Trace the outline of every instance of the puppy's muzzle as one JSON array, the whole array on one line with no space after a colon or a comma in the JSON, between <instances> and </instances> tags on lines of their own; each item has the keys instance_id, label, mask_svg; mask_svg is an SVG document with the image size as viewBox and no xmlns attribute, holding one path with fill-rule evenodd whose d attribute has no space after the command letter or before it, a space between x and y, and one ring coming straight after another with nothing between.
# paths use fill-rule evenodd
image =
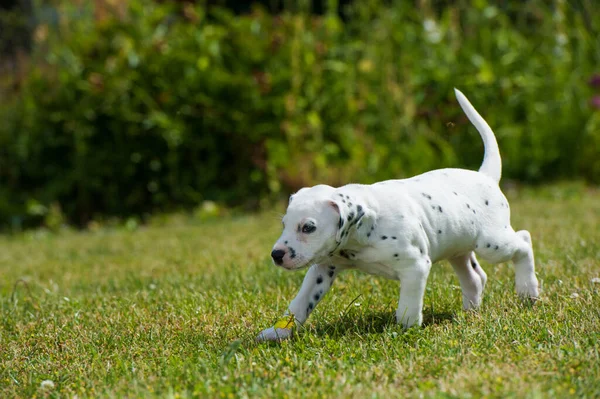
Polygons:
<instances>
[{"instance_id":1,"label":"puppy's muzzle","mask_svg":"<svg viewBox=\"0 0 600 399\"><path fill-rule=\"evenodd\" d=\"M278 249L276 249L271 252L271 256L276 265L282 265L283 263L283 259L286 253L284 250Z\"/></svg>"}]
</instances>

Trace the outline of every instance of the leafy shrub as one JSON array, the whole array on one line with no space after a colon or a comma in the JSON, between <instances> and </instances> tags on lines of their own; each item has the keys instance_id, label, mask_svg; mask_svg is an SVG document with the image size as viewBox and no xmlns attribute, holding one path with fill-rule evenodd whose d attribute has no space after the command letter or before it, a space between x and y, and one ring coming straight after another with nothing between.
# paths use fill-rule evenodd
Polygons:
<instances>
[{"instance_id":1,"label":"leafy shrub","mask_svg":"<svg viewBox=\"0 0 600 399\"><path fill-rule=\"evenodd\" d=\"M525 2L516 10L484 0L439 8L400 2L391 7L385 2L355 2L342 21L335 12L316 17L306 13L269 14L258 8L248 15L237 16L217 7L208 12L200 6L134 0L100 17L89 1L76 6L67 1L60 4L60 22L55 28L37 27L35 61L18 95L2 104L0 134L0 224L43 223L44 210L59 208L70 222L83 223L104 215L126 216L179 207L191 207L205 200L256 207L262 199L317 182L340 184L402 177L443 166L477 167L482 159L482 142L454 100L452 87L460 87L494 128L502 151L505 176L526 181L578 177L600 182L598 113L589 102L594 92L587 79L599 70L600 46L596 39L600 15L596 9L576 9L560 1L551 6L540 0Z\"/></svg>"}]
</instances>

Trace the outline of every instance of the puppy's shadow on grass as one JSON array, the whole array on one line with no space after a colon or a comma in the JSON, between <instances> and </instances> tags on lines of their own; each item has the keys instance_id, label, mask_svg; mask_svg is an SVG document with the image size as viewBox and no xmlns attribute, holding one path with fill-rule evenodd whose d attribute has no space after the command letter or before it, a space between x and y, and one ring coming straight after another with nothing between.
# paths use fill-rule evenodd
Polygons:
<instances>
[{"instance_id":1,"label":"puppy's shadow on grass","mask_svg":"<svg viewBox=\"0 0 600 399\"><path fill-rule=\"evenodd\" d=\"M395 311L377 311L359 315L355 314L346 314L340 317L336 320L316 323L313 330L315 335L322 336L328 336L333 338L337 338L351 334L356 334L360 335L369 334L380 334L388 330L401 331L402 329L396 322ZM454 322L455 314L451 312L429 312L423 314L423 327L439 324L447 321Z\"/></svg>"}]
</instances>

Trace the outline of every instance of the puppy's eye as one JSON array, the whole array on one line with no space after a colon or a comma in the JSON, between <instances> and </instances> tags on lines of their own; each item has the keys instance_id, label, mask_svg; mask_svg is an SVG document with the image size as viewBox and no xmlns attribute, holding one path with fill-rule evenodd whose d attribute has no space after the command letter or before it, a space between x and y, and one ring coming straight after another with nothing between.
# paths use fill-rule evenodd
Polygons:
<instances>
[{"instance_id":1,"label":"puppy's eye","mask_svg":"<svg viewBox=\"0 0 600 399\"><path fill-rule=\"evenodd\" d=\"M316 226L315 225L311 223L306 223L302 228L302 233L309 234L315 231L316 230Z\"/></svg>"}]
</instances>

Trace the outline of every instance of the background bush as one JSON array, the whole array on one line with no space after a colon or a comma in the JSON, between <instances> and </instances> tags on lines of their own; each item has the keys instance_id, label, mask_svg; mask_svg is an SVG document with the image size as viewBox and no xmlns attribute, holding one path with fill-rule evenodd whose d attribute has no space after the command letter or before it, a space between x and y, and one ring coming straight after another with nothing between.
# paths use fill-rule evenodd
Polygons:
<instances>
[{"instance_id":1,"label":"background bush","mask_svg":"<svg viewBox=\"0 0 600 399\"><path fill-rule=\"evenodd\" d=\"M136 0L125 3L59 2L57 23L37 25L30 65L15 94L3 98L0 113L0 225L38 224L53 215L81 225L98 217L135 215L195 205L204 200L254 207L266 199L321 181L336 185L409 176L433 168L449 166L477 167L482 159L482 142L456 103L451 88L460 87L495 130L502 151L505 177L531 182L574 177L600 182L600 112L594 105L600 92L588 80L600 71L600 10L590 2L532 1L514 3L481 0L442 6L428 2L355 2L338 14L336 1L329 2L331 12L314 16L304 7L272 15L258 6L248 15L234 15L225 9Z\"/></svg>"}]
</instances>

